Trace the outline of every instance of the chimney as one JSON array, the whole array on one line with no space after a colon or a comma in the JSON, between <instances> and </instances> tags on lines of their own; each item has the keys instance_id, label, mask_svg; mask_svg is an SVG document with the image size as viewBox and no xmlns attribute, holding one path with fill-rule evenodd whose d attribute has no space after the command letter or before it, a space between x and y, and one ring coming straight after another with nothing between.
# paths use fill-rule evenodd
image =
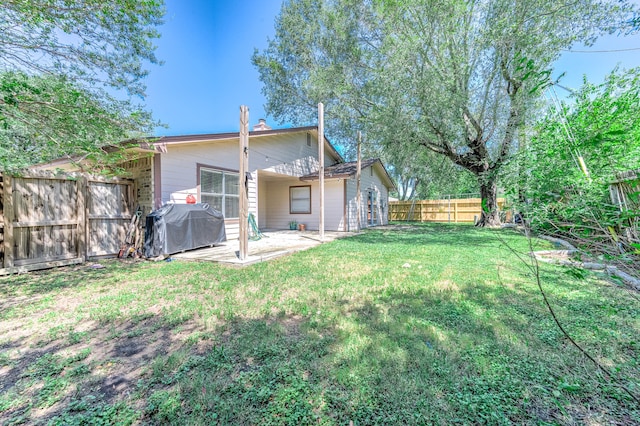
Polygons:
<instances>
[{"instance_id":1,"label":"chimney","mask_svg":"<svg viewBox=\"0 0 640 426\"><path fill-rule=\"evenodd\" d=\"M264 118L260 118L262 119L259 119L259 123L253 126L253 131L258 131L271 130L272 128L266 124L266 120Z\"/></svg>"}]
</instances>

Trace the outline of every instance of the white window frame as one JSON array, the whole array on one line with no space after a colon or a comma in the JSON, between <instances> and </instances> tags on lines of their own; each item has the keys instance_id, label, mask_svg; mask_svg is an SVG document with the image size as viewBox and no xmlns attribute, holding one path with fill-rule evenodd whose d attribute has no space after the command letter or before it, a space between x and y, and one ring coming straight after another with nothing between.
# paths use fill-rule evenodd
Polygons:
<instances>
[{"instance_id":1,"label":"white window frame","mask_svg":"<svg viewBox=\"0 0 640 426\"><path fill-rule=\"evenodd\" d=\"M228 199L232 198L236 199L239 207L239 192L236 194L230 194L226 193L226 180L227 176L234 176L239 179L239 173L235 171L223 169L202 165L198 165L199 198L202 203L202 195L217 196L222 198L221 209L225 219L239 219L239 215L233 216L228 216L226 210L226 204ZM203 190L202 185L202 172L217 173L222 174L222 193L216 193ZM239 190L239 184L238 186L238 192Z\"/></svg>"},{"instance_id":2,"label":"white window frame","mask_svg":"<svg viewBox=\"0 0 640 426\"><path fill-rule=\"evenodd\" d=\"M289 186L289 200L290 214L312 214L311 203L311 185L305 185L303 186ZM294 201L300 202L308 199L308 203L307 204L308 208L304 209L298 209L294 210ZM308 194L308 197L304 196Z\"/></svg>"}]
</instances>

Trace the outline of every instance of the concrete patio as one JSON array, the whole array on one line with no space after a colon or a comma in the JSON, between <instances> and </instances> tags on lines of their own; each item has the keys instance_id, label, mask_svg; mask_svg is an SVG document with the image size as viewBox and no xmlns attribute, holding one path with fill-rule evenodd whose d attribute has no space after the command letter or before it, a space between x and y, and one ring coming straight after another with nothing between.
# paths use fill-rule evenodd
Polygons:
<instances>
[{"instance_id":1,"label":"concrete patio","mask_svg":"<svg viewBox=\"0 0 640 426\"><path fill-rule=\"evenodd\" d=\"M320 240L319 231L301 231L280 230L263 232L263 238L253 241L249 239L248 250L248 256L244 261L238 258L239 240L231 240L213 247L197 249L171 255L171 258L183 261L205 261L221 263L239 266L245 266L273 259L307 249L336 239L356 235L351 232L325 232L323 240Z\"/></svg>"}]
</instances>

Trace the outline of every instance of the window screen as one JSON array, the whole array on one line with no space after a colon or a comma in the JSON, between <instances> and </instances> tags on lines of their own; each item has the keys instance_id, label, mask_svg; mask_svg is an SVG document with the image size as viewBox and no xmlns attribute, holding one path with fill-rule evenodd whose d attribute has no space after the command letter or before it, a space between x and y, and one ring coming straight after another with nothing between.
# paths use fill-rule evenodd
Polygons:
<instances>
[{"instance_id":1,"label":"window screen","mask_svg":"<svg viewBox=\"0 0 640 426\"><path fill-rule=\"evenodd\" d=\"M298 186L296 187L290 187L290 213L300 213L307 214L311 213L311 186Z\"/></svg>"},{"instance_id":2,"label":"window screen","mask_svg":"<svg viewBox=\"0 0 640 426\"><path fill-rule=\"evenodd\" d=\"M200 168L200 194L201 202L209 203L214 209L221 211L226 219L239 217L239 178L237 173L206 168Z\"/></svg>"}]
</instances>

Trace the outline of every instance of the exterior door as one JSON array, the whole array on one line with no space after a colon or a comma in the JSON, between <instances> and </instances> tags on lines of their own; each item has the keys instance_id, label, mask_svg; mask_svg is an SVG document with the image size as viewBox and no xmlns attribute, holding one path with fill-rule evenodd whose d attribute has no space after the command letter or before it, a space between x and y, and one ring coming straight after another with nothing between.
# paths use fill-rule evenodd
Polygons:
<instances>
[{"instance_id":1,"label":"exterior door","mask_svg":"<svg viewBox=\"0 0 640 426\"><path fill-rule=\"evenodd\" d=\"M378 221L377 212L377 207L376 192L372 191L368 191L367 196L367 226L376 226Z\"/></svg>"}]
</instances>

